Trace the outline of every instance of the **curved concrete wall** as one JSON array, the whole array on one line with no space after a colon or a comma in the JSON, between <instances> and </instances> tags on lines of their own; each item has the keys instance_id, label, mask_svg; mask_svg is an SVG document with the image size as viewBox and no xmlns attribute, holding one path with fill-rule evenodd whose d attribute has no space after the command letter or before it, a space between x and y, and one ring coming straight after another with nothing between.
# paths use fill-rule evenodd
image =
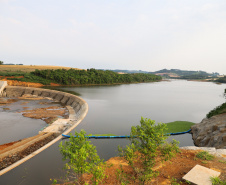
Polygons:
<instances>
[{"instance_id":1,"label":"curved concrete wall","mask_svg":"<svg viewBox=\"0 0 226 185\"><path fill-rule=\"evenodd\" d=\"M77 96L67 93L54 90L45 89L28 87L14 86L6 86L2 93L2 96L11 98L20 97L26 94L39 96L44 97L48 97L67 105L71 106L75 110L76 116L78 116L84 111L84 107L86 107L88 106L86 102L84 100Z\"/></svg>"},{"instance_id":2,"label":"curved concrete wall","mask_svg":"<svg viewBox=\"0 0 226 185\"><path fill-rule=\"evenodd\" d=\"M0 98L2 95L2 93L4 89L7 85L7 81L0 81Z\"/></svg>"},{"instance_id":3,"label":"curved concrete wall","mask_svg":"<svg viewBox=\"0 0 226 185\"><path fill-rule=\"evenodd\" d=\"M68 93L52 90L36 88L29 87L11 86L6 86L3 91L2 94L3 97L7 97L12 98L20 97L26 94L52 98L53 99L62 103L66 105L69 111L69 119L67 119L67 123L68 121L70 126L65 129L62 134L67 134L73 130L85 117L88 112L88 104L81 98L77 96ZM50 142L44 146L29 155L13 164L10 166L0 171L0 176L14 168L33 157L55 143L59 140L63 138L63 137L60 133L60 135Z\"/></svg>"}]
</instances>

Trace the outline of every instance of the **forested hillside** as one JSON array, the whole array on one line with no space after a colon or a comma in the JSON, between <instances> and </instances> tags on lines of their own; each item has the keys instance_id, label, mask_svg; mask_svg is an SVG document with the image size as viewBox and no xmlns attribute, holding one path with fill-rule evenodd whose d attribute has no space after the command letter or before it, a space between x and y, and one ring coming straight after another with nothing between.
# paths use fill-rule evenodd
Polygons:
<instances>
[{"instance_id":1,"label":"forested hillside","mask_svg":"<svg viewBox=\"0 0 226 185\"><path fill-rule=\"evenodd\" d=\"M214 78L220 75L216 72L210 73L208 73L204 71L199 70L199 71L184 70L176 69L164 69L153 72L138 70L121 70L118 69L114 70L110 70L114 72L126 73L130 74L131 73L141 73L154 74L163 76L165 78L185 79L203 79Z\"/></svg>"},{"instance_id":2,"label":"forested hillside","mask_svg":"<svg viewBox=\"0 0 226 185\"><path fill-rule=\"evenodd\" d=\"M111 84L130 83L151 82L158 81L162 79L161 77L156 75L150 74L144 74L140 73L132 74L120 74L110 71L105 71L93 69L81 70L77 70L71 69L67 70L63 69L58 69L56 70L35 70L34 72L28 73L24 75L24 78L12 78L15 80L31 82L38 82L47 85L51 83L51 82L58 83L64 85L75 85L96 84Z\"/></svg>"},{"instance_id":3,"label":"forested hillside","mask_svg":"<svg viewBox=\"0 0 226 185\"><path fill-rule=\"evenodd\" d=\"M208 73L204 71L198 70L200 71L191 71L175 69L169 69L171 70L166 69L162 69L162 70L157 71L152 74L164 74L165 77L170 77L169 73L170 74L174 74L178 75L177 77L173 77L173 78L186 79L204 79L218 76L220 74L216 72L212 73Z\"/></svg>"}]
</instances>

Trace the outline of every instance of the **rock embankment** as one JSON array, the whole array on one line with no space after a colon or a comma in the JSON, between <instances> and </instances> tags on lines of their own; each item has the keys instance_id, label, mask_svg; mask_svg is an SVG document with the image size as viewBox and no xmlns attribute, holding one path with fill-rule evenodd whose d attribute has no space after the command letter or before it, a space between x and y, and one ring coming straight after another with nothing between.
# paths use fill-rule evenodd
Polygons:
<instances>
[{"instance_id":1,"label":"rock embankment","mask_svg":"<svg viewBox=\"0 0 226 185\"><path fill-rule=\"evenodd\" d=\"M192 137L196 146L203 147L214 147L218 149L226 149L226 114L222 114L220 115L214 116L208 119L206 118L201 121L202 122L191 127Z\"/></svg>"}]
</instances>

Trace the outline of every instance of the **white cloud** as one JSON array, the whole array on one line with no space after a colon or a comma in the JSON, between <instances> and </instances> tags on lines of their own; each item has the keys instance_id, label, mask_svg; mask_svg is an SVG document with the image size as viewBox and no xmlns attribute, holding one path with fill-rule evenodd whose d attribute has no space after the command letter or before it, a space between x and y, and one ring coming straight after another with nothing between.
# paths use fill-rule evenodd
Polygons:
<instances>
[{"instance_id":1,"label":"white cloud","mask_svg":"<svg viewBox=\"0 0 226 185\"><path fill-rule=\"evenodd\" d=\"M144 14L140 14L138 18L140 22L141 21L144 22L148 21L148 16Z\"/></svg>"},{"instance_id":2,"label":"white cloud","mask_svg":"<svg viewBox=\"0 0 226 185\"><path fill-rule=\"evenodd\" d=\"M111 68L107 66L118 68L156 70L167 67L178 68L177 66L187 68L201 69L212 70L222 72L226 67L221 67L226 58L224 50L226 41L225 35L226 31L226 2L222 0L217 0L213 1L209 0L204 2L192 0L183 2L178 0L170 1L115 1L114 3L94 1L69 1L65 3L56 2L51 4L47 1L42 1L38 4L31 1L28 2L22 1L8 1L4 5L4 11L1 11L0 22L4 29L0 29L0 54L7 59L11 57L23 59L23 62L37 61L38 57L43 63L50 62L63 61L62 65L73 65L72 61L81 61L82 65L88 67ZM4 2L0 0L0 7ZM214 65L212 61L216 61Z\"/></svg>"},{"instance_id":3,"label":"white cloud","mask_svg":"<svg viewBox=\"0 0 226 185\"><path fill-rule=\"evenodd\" d=\"M214 9L218 9L219 7L219 5L218 4L208 3L206 4L205 4L201 7L201 11L209 11Z\"/></svg>"},{"instance_id":4,"label":"white cloud","mask_svg":"<svg viewBox=\"0 0 226 185\"><path fill-rule=\"evenodd\" d=\"M21 21L15 19L9 18L9 20L12 24L21 25L22 24Z\"/></svg>"}]
</instances>

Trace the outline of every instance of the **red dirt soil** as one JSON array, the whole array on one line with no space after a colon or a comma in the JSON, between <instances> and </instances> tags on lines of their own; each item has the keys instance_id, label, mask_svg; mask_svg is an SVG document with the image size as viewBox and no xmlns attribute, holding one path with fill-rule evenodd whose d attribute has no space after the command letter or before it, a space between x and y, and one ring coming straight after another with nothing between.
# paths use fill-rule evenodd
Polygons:
<instances>
[{"instance_id":1,"label":"red dirt soil","mask_svg":"<svg viewBox=\"0 0 226 185\"><path fill-rule=\"evenodd\" d=\"M27 82L23 82L15 80L10 80L10 78L15 78L13 77L6 77L0 76L1 81L7 81L8 85L13 86L17 86L32 87L40 87L44 86L43 84L39 83ZM60 86L60 84L52 83L50 83L50 86ZM23 76L19 76L21 77L16 77L19 78L23 78Z\"/></svg>"},{"instance_id":2,"label":"red dirt soil","mask_svg":"<svg viewBox=\"0 0 226 185\"><path fill-rule=\"evenodd\" d=\"M176 182L180 184L181 185L188 185L187 181L182 180L182 177L190 171L194 166L198 164L217 171L221 172L220 179L222 180L226 180L226 159L224 158L215 157L212 161L207 161L200 159L194 156L200 151L198 151L181 149L181 152L176 154L176 157L173 158L169 161L157 164L156 169L159 173L158 177L153 179L151 182L145 184L156 185L168 185L172 183L172 178L176 179ZM132 172L132 169L124 159L120 157L113 157L107 161L108 166L112 166L106 169L106 174L108 177L103 180L101 184L108 185L119 185L121 184L118 179L120 178L116 175L117 173L117 169L120 169L121 164L124 171L127 175L132 177L136 175ZM131 185L139 185L140 183L139 182L135 180L135 181L130 178L129 180ZM90 176L85 176L86 179L91 185Z\"/></svg>"}]
</instances>

